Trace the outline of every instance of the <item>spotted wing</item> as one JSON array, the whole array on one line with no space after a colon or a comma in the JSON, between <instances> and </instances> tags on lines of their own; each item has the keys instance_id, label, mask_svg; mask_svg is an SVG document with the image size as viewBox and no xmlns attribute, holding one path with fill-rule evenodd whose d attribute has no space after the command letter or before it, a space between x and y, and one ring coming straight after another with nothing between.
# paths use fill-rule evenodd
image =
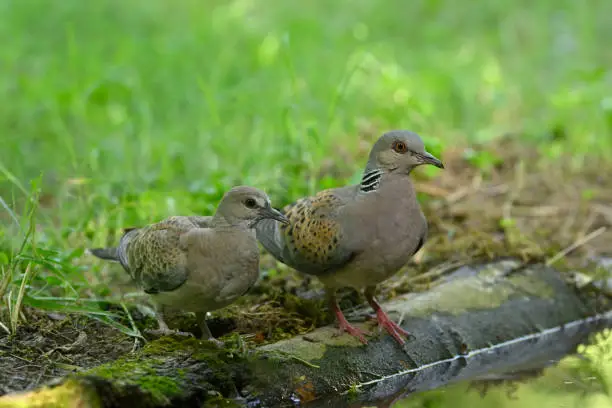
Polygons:
<instances>
[{"instance_id":1,"label":"spotted wing","mask_svg":"<svg viewBox=\"0 0 612 408\"><path fill-rule=\"evenodd\" d=\"M355 256L354 252L344 246L344 232L342 226L338 221L337 216L347 201L356 191L356 187L345 187L345 188L325 190L312 197L305 197L282 209L290 222L289 226L272 220L264 220L257 225L257 237L265 248L275 257L282 262L302 272L316 275L320 275L337 268L348 262Z\"/></svg>"}]
</instances>

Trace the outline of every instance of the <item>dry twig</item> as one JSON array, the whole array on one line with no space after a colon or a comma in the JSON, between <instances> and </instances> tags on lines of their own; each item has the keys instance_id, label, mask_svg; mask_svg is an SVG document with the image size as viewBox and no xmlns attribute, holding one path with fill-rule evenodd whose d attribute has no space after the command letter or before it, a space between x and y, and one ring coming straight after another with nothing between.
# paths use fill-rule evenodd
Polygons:
<instances>
[{"instance_id":1,"label":"dry twig","mask_svg":"<svg viewBox=\"0 0 612 408\"><path fill-rule=\"evenodd\" d=\"M594 239L605 232L608 228L604 226L592 232L583 238L576 241L571 245L563 250L559 252L551 258L546 261L546 265L550 266L558 261L574 250Z\"/></svg>"}]
</instances>

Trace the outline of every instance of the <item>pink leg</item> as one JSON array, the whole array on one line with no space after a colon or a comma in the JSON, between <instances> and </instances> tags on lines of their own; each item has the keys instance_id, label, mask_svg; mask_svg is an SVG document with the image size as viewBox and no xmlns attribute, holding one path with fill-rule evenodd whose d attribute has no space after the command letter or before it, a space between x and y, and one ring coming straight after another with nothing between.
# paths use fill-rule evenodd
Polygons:
<instances>
[{"instance_id":1,"label":"pink leg","mask_svg":"<svg viewBox=\"0 0 612 408\"><path fill-rule=\"evenodd\" d=\"M368 333L350 324L346 319L344 315L337 302L335 294L335 290L328 290L327 294L328 298L329 306L334 313L338 322L339 328L342 331L344 331L357 338L364 344L368 344L365 335Z\"/></svg>"},{"instance_id":2,"label":"pink leg","mask_svg":"<svg viewBox=\"0 0 612 408\"><path fill-rule=\"evenodd\" d=\"M367 300L370 305L376 313L377 318L379 326L382 327L402 346L405 342L404 337L410 336L410 333L402 328L396 323L392 320L387 315L375 299L374 297L375 287L367 287L364 293Z\"/></svg>"}]
</instances>

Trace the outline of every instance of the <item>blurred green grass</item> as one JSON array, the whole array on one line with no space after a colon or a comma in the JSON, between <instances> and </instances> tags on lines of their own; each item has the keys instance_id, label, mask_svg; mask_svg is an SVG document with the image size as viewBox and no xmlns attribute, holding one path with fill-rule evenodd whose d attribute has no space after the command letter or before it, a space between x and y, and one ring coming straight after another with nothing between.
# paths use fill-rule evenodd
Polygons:
<instances>
[{"instance_id":1,"label":"blurred green grass","mask_svg":"<svg viewBox=\"0 0 612 408\"><path fill-rule=\"evenodd\" d=\"M81 263L82 248L117 240L121 227L146 224L170 214L210 213L225 190L235 184L251 184L266 189L278 206L305 194L353 180L363 166L368 144L380 132L393 128L410 128L422 134L432 151L443 154L452 145L485 142L510 132L552 160L569 150L577 167L587 156L612 154L611 2L602 1L481 2L472 4L445 0L424 1L352 1L288 3L277 0L200 1L190 0L77 1L1 0L0 98L3 102L0 112L0 205L0 261L8 292L22 288L28 293L23 302L51 308L68 304L87 313L92 308L74 302L80 297L109 295L104 282L96 279L97 269ZM29 274L25 273L28 263L36 265Z\"/></svg>"},{"instance_id":2,"label":"blurred green grass","mask_svg":"<svg viewBox=\"0 0 612 408\"><path fill-rule=\"evenodd\" d=\"M281 203L324 187L343 183L362 168L365 154L359 142L372 140L374 133L393 128L409 128L421 133L435 152L459 142L475 143L510 133L532 142L553 158L561 151L572 150L578 165L587 153L602 154L612 151L611 53L606 43L612 31L607 19L611 8L604 0L580 4L572 1L503 4L492 1L465 7L451 1L349 1L290 4L275 0L265 3L248 0L203 3L195 0L121 2L113 0L94 2L65 1L58 4L40 0L2 1L0 5L4 17L0 32L5 44L0 51L0 98L5 101L0 116L0 191L9 204L30 188L27 181L43 174L43 191L52 196L52 217L58 227L89 231L100 244L99 230L115 226L149 222L170 213L211 211L224 190L236 183L259 185ZM318 170L331 160L338 169L335 177L322 177ZM66 241L52 232L59 243Z\"/></svg>"},{"instance_id":3,"label":"blurred green grass","mask_svg":"<svg viewBox=\"0 0 612 408\"><path fill-rule=\"evenodd\" d=\"M0 31L8 46L2 47L0 93L6 107L0 115L4 146L0 153L0 163L24 184L43 170L46 183L60 185L68 179L86 178L94 187L89 190L107 197L109 193L185 190L195 192L222 189L235 182L257 184L284 195L317 188L311 174L340 147L355 155L358 146L356 135L360 123L371 123L378 130L405 126L422 133L429 143L451 144L457 139L480 142L510 131L551 148L550 141L581 153L611 150L612 97L608 70L612 57L606 42L612 31L606 17L611 8L605 1L591 1L588 6L569 1L502 4L489 1L469 8L450 1L366 1L312 2L291 5L278 1L264 3L252 1L214 2L183 1L83 2L68 0L59 4L36 0L2 2L4 19ZM354 172L363 163L345 164Z\"/></svg>"}]
</instances>

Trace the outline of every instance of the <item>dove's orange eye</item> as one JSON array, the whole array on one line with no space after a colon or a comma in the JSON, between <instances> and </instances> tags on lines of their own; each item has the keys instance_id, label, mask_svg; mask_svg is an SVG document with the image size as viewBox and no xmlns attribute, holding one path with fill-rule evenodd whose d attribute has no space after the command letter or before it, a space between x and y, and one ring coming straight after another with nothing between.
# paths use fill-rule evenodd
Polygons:
<instances>
[{"instance_id":1,"label":"dove's orange eye","mask_svg":"<svg viewBox=\"0 0 612 408\"><path fill-rule=\"evenodd\" d=\"M407 152L407 147L405 143L400 141L397 141L393 143L392 148L395 152L400 153L402 154Z\"/></svg>"}]
</instances>

